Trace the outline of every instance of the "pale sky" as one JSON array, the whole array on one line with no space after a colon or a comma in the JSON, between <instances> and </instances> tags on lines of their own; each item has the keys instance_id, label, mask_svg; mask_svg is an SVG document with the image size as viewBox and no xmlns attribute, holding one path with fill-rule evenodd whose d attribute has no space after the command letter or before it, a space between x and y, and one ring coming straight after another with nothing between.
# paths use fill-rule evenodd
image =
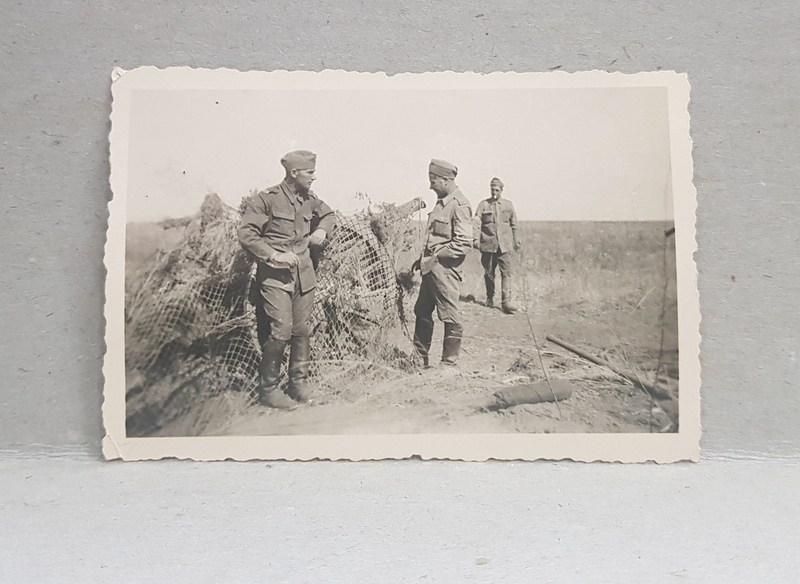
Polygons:
<instances>
[{"instance_id":1,"label":"pale sky","mask_svg":"<svg viewBox=\"0 0 800 584\"><path fill-rule=\"evenodd\" d=\"M432 206L436 196L428 189L427 170L430 158L444 158L459 167L457 182L474 209L489 193L489 180L496 175L506 183L504 195L513 201L521 220L672 220L667 92L663 87L594 88L351 90L175 90L135 90L131 95L127 221L151 221L194 214L207 193L216 192L233 207L253 189L269 187L282 181L281 155L293 149L308 149L317 152L317 179L312 189L333 208L349 214L364 204L354 194L367 193L373 202L403 202L420 195Z\"/></svg>"}]
</instances>

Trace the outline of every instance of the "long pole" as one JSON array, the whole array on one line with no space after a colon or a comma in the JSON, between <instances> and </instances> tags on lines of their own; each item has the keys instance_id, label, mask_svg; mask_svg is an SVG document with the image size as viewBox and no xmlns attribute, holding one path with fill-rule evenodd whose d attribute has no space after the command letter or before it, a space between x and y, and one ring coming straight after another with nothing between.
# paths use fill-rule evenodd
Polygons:
<instances>
[{"instance_id":1,"label":"long pole","mask_svg":"<svg viewBox=\"0 0 800 584\"><path fill-rule=\"evenodd\" d=\"M660 405L673 423L677 425L677 410L675 402L675 398L669 389L663 388L657 386L643 381L631 373L625 371L598 357L594 356L571 344L551 335L547 335L546 339L579 356L593 363L607 368L630 382L635 386L639 387L654 399L658 401Z\"/></svg>"}]
</instances>

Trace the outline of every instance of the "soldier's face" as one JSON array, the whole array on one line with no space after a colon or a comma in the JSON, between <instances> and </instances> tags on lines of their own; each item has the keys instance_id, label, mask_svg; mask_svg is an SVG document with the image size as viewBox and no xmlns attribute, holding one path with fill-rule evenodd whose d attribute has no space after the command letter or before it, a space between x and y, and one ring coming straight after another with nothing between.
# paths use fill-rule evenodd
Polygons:
<instances>
[{"instance_id":1,"label":"soldier's face","mask_svg":"<svg viewBox=\"0 0 800 584\"><path fill-rule=\"evenodd\" d=\"M446 187L447 179L431 173L429 175L430 189L437 193L437 195L444 193L446 193Z\"/></svg>"},{"instance_id":2,"label":"soldier's face","mask_svg":"<svg viewBox=\"0 0 800 584\"><path fill-rule=\"evenodd\" d=\"M294 173L296 173L294 177L297 185L302 191L308 191L315 180L316 180L315 171L314 169L308 169L304 170L295 170Z\"/></svg>"},{"instance_id":3,"label":"soldier's face","mask_svg":"<svg viewBox=\"0 0 800 584\"><path fill-rule=\"evenodd\" d=\"M494 183L490 185L491 192L491 196L494 200L500 198L503 188L499 185L495 183Z\"/></svg>"}]
</instances>

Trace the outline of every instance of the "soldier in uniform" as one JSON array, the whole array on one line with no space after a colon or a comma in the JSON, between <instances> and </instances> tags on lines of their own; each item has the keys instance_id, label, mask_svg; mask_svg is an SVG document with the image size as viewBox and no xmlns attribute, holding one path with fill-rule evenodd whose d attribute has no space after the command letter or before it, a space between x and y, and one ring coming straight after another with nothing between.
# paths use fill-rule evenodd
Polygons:
<instances>
[{"instance_id":1,"label":"soldier in uniform","mask_svg":"<svg viewBox=\"0 0 800 584\"><path fill-rule=\"evenodd\" d=\"M438 197L427 223L427 232L422 256L415 265L419 267L423 278L414 311L416 316L414 343L416 350L423 360L425 367L429 366L429 355L434 325L432 315L435 307L440 320L444 322L444 334L442 364L455 365L460 351L463 332L458 307L460 286L462 281L461 266L471 246L471 211L469 203L456 184L457 168L449 162L433 159L429 166L430 187Z\"/></svg>"},{"instance_id":2,"label":"soldier in uniform","mask_svg":"<svg viewBox=\"0 0 800 584\"><path fill-rule=\"evenodd\" d=\"M479 203L473 221L473 246L481 251L481 261L484 268L484 276L486 292L486 306L494 307L495 279L496 267L500 270L502 297L502 310L508 314L517 312L517 307L513 304L511 285L512 281L511 260L511 250L519 251L520 245L517 229L517 219L515 209L510 200L501 197L504 185L500 179L495 177L490 182L491 196Z\"/></svg>"},{"instance_id":3,"label":"soldier in uniform","mask_svg":"<svg viewBox=\"0 0 800 584\"><path fill-rule=\"evenodd\" d=\"M309 321L313 307L316 278L308 246L320 246L334 227L335 217L330 207L318 198L310 188L315 178L316 155L310 151L298 150L286 154L280 161L286 172L284 182L255 194L246 203L238 236L242 247L257 259L256 288L256 309L258 338L263 354L260 371L259 402L265 406L282 409L291 409L308 400L312 390L308 381L310 362L310 338ZM280 370L286 346L290 344L289 383L286 393L279 390Z\"/></svg>"}]
</instances>

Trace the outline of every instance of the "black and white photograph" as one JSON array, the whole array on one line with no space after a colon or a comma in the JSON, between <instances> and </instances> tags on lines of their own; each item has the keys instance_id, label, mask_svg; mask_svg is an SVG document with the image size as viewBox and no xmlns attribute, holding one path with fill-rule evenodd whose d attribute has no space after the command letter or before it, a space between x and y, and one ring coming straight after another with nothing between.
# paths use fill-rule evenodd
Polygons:
<instances>
[{"instance_id":1,"label":"black and white photograph","mask_svg":"<svg viewBox=\"0 0 800 584\"><path fill-rule=\"evenodd\" d=\"M115 70L112 83L110 216L106 257L105 454L107 458L280 459L369 459L419 457L466 460L563 458L631 462L697 460L700 434L699 314L694 263L695 244L688 81L679 73L458 73L252 72L145 67L131 71Z\"/></svg>"}]
</instances>

